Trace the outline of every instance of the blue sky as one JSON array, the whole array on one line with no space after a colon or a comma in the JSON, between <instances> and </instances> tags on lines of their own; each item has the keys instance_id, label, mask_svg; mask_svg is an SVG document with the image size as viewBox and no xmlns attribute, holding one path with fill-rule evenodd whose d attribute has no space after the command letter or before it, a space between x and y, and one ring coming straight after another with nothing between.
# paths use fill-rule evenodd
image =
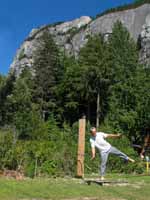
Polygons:
<instances>
[{"instance_id":1,"label":"blue sky","mask_svg":"<svg viewBox=\"0 0 150 200\"><path fill-rule=\"evenodd\" d=\"M104 11L109 8L124 4L133 2L135 0L71 0L14 0L1 0L0 5L0 73L5 75L9 72L9 67L12 62L17 50L24 40L28 35L32 28L35 28L45 24L48 24L60 21L66 21L71 20L77 18L81 16L94 16Z\"/></svg>"}]
</instances>

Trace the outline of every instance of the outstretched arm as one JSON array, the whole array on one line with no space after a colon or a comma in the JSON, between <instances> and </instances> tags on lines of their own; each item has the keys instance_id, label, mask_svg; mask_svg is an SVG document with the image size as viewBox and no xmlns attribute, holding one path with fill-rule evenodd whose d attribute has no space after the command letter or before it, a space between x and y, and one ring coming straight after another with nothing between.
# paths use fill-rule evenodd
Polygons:
<instances>
[{"instance_id":1,"label":"outstretched arm","mask_svg":"<svg viewBox=\"0 0 150 200\"><path fill-rule=\"evenodd\" d=\"M93 147L91 148L92 154L92 161L95 157L95 152L96 154L95 149L95 147Z\"/></svg>"},{"instance_id":2,"label":"outstretched arm","mask_svg":"<svg viewBox=\"0 0 150 200\"><path fill-rule=\"evenodd\" d=\"M118 133L119 134L106 134L106 138L120 138L122 135Z\"/></svg>"}]
</instances>

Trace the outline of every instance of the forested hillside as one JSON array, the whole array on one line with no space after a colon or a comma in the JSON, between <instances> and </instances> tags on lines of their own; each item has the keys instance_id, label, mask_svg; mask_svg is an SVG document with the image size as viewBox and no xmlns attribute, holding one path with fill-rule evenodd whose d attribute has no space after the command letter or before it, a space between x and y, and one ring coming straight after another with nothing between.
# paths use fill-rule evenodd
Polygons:
<instances>
[{"instance_id":1,"label":"forested hillside","mask_svg":"<svg viewBox=\"0 0 150 200\"><path fill-rule=\"evenodd\" d=\"M114 132L119 132L123 134L123 138L118 141L116 145L130 155L137 157L136 153L131 146L132 142L142 143L144 133L149 126L150 116L150 68L140 64L138 60L139 53L137 45L130 35L126 28L119 21L114 24L112 33L106 41L102 35L89 36L87 44L81 49L78 58L68 57L55 43L52 36L45 31L43 35L39 40L39 47L36 51L35 61L32 69L26 67L17 79L12 72L7 77L0 75L0 137L0 170L5 168L12 169L21 168L27 176L48 175L75 175L78 129L78 119L85 114L87 121L86 156L86 172L97 170L97 160L94 165L90 162L89 131L90 126L96 126L101 130L109 133ZM116 169L121 172L127 166L121 166L119 161L110 160L111 164L111 170ZM130 172L136 171L141 172L141 168L136 164L126 171Z\"/></svg>"},{"instance_id":2,"label":"forested hillside","mask_svg":"<svg viewBox=\"0 0 150 200\"><path fill-rule=\"evenodd\" d=\"M107 10L102 13L97 15L96 17L99 17L106 14L115 12L127 10L132 9L134 9L140 6L145 4L149 4L150 2L150 0L135 0L133 3L129 4L127 4L113 8Z\"/></svg>"}]
</instances>

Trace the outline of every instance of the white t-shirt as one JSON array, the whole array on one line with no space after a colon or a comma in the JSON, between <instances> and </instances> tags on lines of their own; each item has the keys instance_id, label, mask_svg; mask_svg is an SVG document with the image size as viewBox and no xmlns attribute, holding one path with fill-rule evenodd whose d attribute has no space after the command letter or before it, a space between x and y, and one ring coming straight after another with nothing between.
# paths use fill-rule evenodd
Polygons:
<instances>
[{"instance_id":1,"label":"white t-shirt","mask_svg":"<svg viewBox=\"0 0 150 200\"><path fill-rule=\"evenodd\" d=\"M98 150L105 152L109 150L111 146L105 139L107 136L108 135L102 132L97 132L95 137L91 137L90 139L91 147L94 148L94 147L98 148Z\"/></svg>"}]
</instances>

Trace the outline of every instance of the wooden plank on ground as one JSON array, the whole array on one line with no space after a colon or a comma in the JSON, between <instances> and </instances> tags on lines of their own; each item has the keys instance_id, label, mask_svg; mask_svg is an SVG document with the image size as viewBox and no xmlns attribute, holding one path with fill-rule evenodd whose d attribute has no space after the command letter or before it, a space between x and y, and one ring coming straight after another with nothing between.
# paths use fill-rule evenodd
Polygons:
<instances>
[{"instance_id":1,"label":"wooden plank on ground","mask_svg":"<svg viewBox=\"0 0 150 200\"><path fill-rule=\"evenodd\" d=\"M119 185L120 184L121 185L125 185L129 182L121 180L104 180L90 179L84 179L84 182L89 185L93 184L97 184L102 186L105 185L110 185L114 184Z\"/></svg>"}]
</instances>

